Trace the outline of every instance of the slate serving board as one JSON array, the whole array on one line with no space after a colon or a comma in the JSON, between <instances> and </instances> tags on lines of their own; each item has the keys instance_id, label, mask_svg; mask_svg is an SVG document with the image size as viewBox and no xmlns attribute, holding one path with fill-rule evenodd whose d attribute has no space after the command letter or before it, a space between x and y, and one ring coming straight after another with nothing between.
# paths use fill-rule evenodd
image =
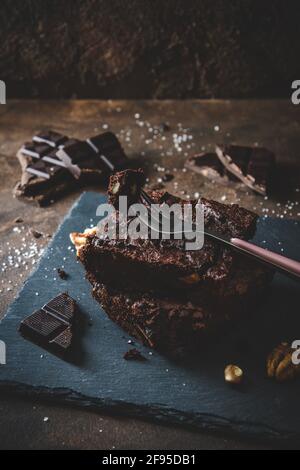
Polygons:
<instances>
[{"instance_id":1,"label":"slate serving board","mask_svg":"<svg viewBox=\"0 0 300 470\"><path fill-rule=\"evenodd\" d=\"M300 442L300 381L281 385L267 379L265 373L266 356L273 346L284 339L300 339L299 284L277 274L263 304L240 326L234 328L216 341L192 362L176 363L156 352L150 355L148 349L138 344L138 348L149 360L144 363L125 361L122 356L129 348L128 342L129 336L109 320L90 294L90 286L84 278L84 270L76 260L74 249L70 246L69 235L71 231L83 229L95 221L96 206L106 199L96 193L88 192L83 194L63 222L40 262L36 271L31 275L0 325L0 339L7 343L7 365L0 365L0 389L79 406L172 423L194 426L199 429L209 429L275 440ZM77 300L86 319L77 360L72 363L66 362L22 338L17 331L20 320L62 291L66 291ZM259 223L256 242L280 252L282 246L286 254L299 259L300 224L296 221L261 219ZM234 389L224 383L223 375L224 365L237 362L247 373L246 385L240 389ZM70 275L68 280L62 281L56 274L56 268L63 266Z\"/></svg>"}]
</instances>

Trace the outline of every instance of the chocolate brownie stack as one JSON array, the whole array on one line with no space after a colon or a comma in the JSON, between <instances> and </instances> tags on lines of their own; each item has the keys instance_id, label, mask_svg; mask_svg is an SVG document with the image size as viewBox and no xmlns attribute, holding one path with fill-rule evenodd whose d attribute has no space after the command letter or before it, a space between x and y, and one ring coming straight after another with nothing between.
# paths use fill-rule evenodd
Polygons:
<instances>
[{"instance_id":1,"label":"chocolate brownie stack","mask_svg":"<svg viewBox=\"0 0 300 470\"><path fill-rule=\"evenodd\" d=\"M85 267L88 279L93 287L93 295L102 306L111 319L145 344L173 355L180 353L200 344L213 331L222 329L229 321L242 316L251 304L265 288L272 277L272 273L260 265L240 255L219 243L205 237L204 247L200 250L186 251L184 240L146 239L117 238L113 240L109 238L104 227L101 233L95 229L88 229L83 233L72 233L71 238L77 249L78 256ZM244 239L250 239L255 232L257 216L253 213L236 205L226 205L202 198L198 201L193 201L192 205L200 204L204 212L205 226L221 234ZM117 195L133 194L132 188L137 198L142 181L140 172L128 171L115 174L111 181L109 192L115 205ZM162 191L152 191L148 193L155 203L188 203ZM118 213L118 233L122 233L123 215Z\"/></svg>"}]
</instances>

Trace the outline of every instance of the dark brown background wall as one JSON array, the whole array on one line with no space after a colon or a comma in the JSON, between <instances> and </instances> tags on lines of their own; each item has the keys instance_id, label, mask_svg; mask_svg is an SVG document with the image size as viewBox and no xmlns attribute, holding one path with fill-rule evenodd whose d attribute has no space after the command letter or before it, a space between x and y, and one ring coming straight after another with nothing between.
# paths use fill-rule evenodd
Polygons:
<instances>
[{"instance_id":1,"label":"dark brown background wall","mask_svg":"<svg viewBox=\"0 0 300 470\"><path fill-rule=\"evenodd\" d=\"M300 26L299 1L286 0L66 0L0 0L0 79L6 80L8 97L38 97L153 98L230 97L290 97L291 82L300 77Z\"/></svg>"}]
</instances>

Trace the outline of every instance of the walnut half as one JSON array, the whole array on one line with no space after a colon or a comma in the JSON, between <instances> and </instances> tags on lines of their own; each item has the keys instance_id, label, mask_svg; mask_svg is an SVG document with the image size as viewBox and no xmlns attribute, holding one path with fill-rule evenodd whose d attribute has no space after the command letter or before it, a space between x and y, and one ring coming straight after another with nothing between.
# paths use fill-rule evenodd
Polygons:
<instances>
[{"instance_id":1,"label":"walnut half","mask_svg":"<svg viewBox=\"0 0 300 470\"><path fill-rule=\"evenodd\" d=\"M77 254L78 255L80 249L86 244L87 238L88 236L96 234L97 230L97 227L92 227L94 228L89 228L85 229L83 233L75 232L70 233L70 239L71 241L75 246Z\"/></svg>"},{"instance_id":2,"label":"walnut half","mask_svg":"<svg viewBox=\"0 0 300 470\"><path fill-rule=\"evenodd\" d=\"M269 378L273 378L280 382L288 381L293 379L300 375L300 365L295 365L292 361L292 357L295 352L295 349L291 348L288 343L282 343L276 347L269 356L267 360L267 373Z\"/></svg>"}]
</instances>

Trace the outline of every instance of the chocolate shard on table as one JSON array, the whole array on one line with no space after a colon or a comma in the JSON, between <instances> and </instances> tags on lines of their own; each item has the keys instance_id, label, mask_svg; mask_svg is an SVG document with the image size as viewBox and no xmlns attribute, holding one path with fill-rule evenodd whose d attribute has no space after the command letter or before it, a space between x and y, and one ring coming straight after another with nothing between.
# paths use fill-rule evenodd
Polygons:
<instances>
[{"instance_id":1,"label":"chocolate shard on table","mask_svg":"<svg viewBox=\"0 0 300 470\"><path fill-rule=\"evenodd\" d=\"M265 196L270 191L274 174L275 164L275 157L273 153L267 149L262 147L250 147L235 145L217 145L215 153L202 153L194 156L188 159L185 166L193 171L199 173L208 178L225 182L229 180L237 182L238 180L257 193Z\"/></svg>"},{"instance_id":2,"label":"chocolate shard on table","mask_svg":"<svg viewBox=\"0 0 300 470\"><path fill-rule=\"evenodd\" d=\"M203 153L197 154L187 159L185 163L185 167L191 170L204 176L209 179L214 180L218 180L225 176L225 168L218 158L216 153L210 152L208 153Z\"/></svg>"},{"instance_id":3,"label":"chocolate shard on table","mask_svg":"<svg viewBox=\"0 0 300 470\"><path fill-rule=\"evenodd\" d=\"M17 155L22 171L21 181L17 183L14 192L15 196L35 201L42 206L46 205L58 199L63 195L84 186L91 185L98 185L107 182L111 173L128 166L128 160L116 136L110 132L103 133L83 141L68 137L53 131L49 131L33 136L32 142L26 142L18 152Z\"/></svg>"},{"instance_id":4,"label":"chocolate shard on table","mask_svg":"<svg viewBox=\"0 0 300 470\"><path fill-rule=\"evenodd\" d=\"M76 303L67 293L61 293L21 322L19 329L22 336L55 354L64 355L68 353L71 349L73 336L73 328L76 321L76 315L78 312Z\"/></svg>"},{"instance_id":5,"label":"chocolate shard on table","mask_svg":"<svg viewBox=\"0 0 300 470\"><path fill-rule=\"evenodd\" d=\"M81 233L76 232L70 235L77 250L78 257L85 267L87 279L92 283L94 297L101 303L109 316L118 324L149 346L167 349L175 348L170 344L175 341L179 343L188 342L192 338L201 343L204 331L215 330L214 326L225 322L233 317L242 317L242 313L264 292L274 274L270 270L254 261L207 237L201 250L186 251L184 240L146 239L131 239L129 235L110 239L104 226L101 230L90 228ZM215 232L230 237L249 239L255 234L257 215L237 205L226 205L203 198L191 202L200 205L204 211L205 226ZM155 204L171 204L176 202L183 205L189 202L162 191L148 191ZM123 233L127 220L118 212L117 225L117 234ZM116 185L119 177L122 190L120 194L124 195L124 173L114 175L111 184ZM140 175L137 174L137 188L140 183Z\"/></svg>"}]
</instances>

